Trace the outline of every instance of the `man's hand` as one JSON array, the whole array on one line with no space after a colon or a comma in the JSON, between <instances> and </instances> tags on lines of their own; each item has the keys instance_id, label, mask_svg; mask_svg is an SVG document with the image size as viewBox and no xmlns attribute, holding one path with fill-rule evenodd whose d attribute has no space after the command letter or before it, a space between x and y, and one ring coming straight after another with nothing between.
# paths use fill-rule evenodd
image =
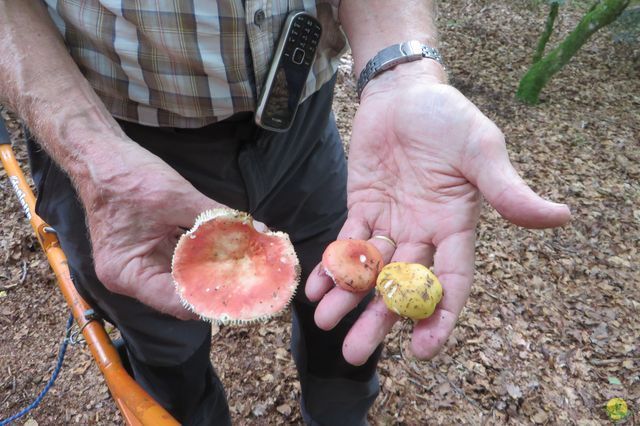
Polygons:
<instances>
[{"instance_id":1,"label":"man's hand","mask_svg":"<svg viewBox=\"0 0 640 426\"><path fill-rule=\"evenodd\" d=\"M84 183L84 194L92 194L82 196L86 211L97 275L104 285L111 291L132 297L162 312L184 319L198 318L182 306L175 291L171 275L171 259L178 237L187 229L191 228L198 214L207 209L222 206L200 193L187 181L160 159L142 148L132 144L129 154L122 157L125 163L118 167L119 172L103 176L99 171L92 174L97 181L91 184L95 189Z\"/></svg>"},{"instance_id":2,"label":"man's hand","mask_svg":"<svg viewBox=\"0 0 640 426\"><path fill-rule=\"evenodd\" d=\"M423 72L425 67L433 66L434 62L424 60L417 63L404 64L379 76L365 88L360 107L354 119L349 161L348 200L349 216L338 238L368 239L380 249L386 262L401 261L432 265L444 288L444 296L432 317L415 323L411 351L419 358L430 358L438 352L451 332L468 297L473 276L475 230L479 217L482 194L503 217L520 226L539 228L558 226L569 221L569 207L540 199L522 180L509 162L503 135L498 128L458 91ZM387 309L380 298L374 298L352 328L343 343L343 353L347 361L355 365L364 364L399 317ZM306 287L307 296L314 301L321 300L315 314L316 324L323 329L331 329L365 297L335 287L327 277L312 272ZM381 239L371 239L375 235L390 236L397 244L397 248Z\"/></svg>"},{"instance_id":3,"label":"man's hand","mask_svg":"<svg viewBox=\"0 0 640 426\"><path fill-rule=\"evenodd\" d=\"M80 72L68 51L42 2L0 2L0 83L0 100L20 115L40 143L73 181L86 211L97 275L106 287L115 292L131 296L156 309L183 319L195 317L179 303L170 274L172 252L182 228L190 228L201 211L221 205L204 196L160 159L138 145L127 137Z\"/></svg>"}]
</instances>

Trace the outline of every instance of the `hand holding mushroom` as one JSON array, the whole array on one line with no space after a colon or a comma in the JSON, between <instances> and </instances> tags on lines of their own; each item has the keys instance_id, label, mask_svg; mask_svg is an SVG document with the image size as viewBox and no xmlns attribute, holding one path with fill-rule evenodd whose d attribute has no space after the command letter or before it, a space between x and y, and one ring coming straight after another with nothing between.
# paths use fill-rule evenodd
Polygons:
<instances>
[{"instance_id":1,"label":"hand holding mushroom","mask_svg":"<svg viewBox=\"0 0 640 426\"><path fill-rule=\"evenodd\" d=\"M438 82L422 73L411 75L411 64L407 64L370 83L365 90L354 123L349 155L348 218L338 238L367 240L378 248L385 262L408 262L432 266L442 285L444 294L433 315L415 323L411 347L417 358L432 358L446 342L468 297L473 276L475 230L479 217L482 195L505 218L518 225L530 228L554 227L566 223L570 217L569 207L543 200L525 184L509 162L503 135L493 122L483 115L475 106L453 87ZM367 306L343 342L343 353L347 361L355 365L363 364L382 341L399 317L378 296ZM319 302L314 319L320 328L331 329L364 298L365 293L353 293L336 286L328 276L312 273L306 285L308 299ZM389 237L397 243L397 247L382 239L373 237L378 235Z\"/></svg>"}]
</instances>

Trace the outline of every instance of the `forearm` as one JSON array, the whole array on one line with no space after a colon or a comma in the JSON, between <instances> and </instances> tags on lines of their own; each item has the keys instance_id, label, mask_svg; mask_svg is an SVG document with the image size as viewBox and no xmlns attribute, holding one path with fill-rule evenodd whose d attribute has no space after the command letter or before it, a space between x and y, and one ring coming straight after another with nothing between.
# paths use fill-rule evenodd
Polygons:
<instances>
[{"instance_id":1,"label":"forearm","mask_svg":"<svg viewBox=\"0 0 640 426\"><path fill-rule=\"evenodd\" d=\"M357 77L368 61L372 58L381 50L391 45L411 40L417 40L432 47L437 47L438 43L437 32L434 21L434 2L430 0L341 0L339 12L341 22L350 44L354 59L354 70ZM396 67L398 71L411 69L412 71L423 72L434 77L440 81L446 81L446 75L443 68L436 62L432 60L425 60Z\"/></svg>"},{"instance_id":2,"label":"forearm","mask_svg":"<svg viewBox=\"0 0 640 426\"><path fill-rule=\"evenodd\" d=\"M78 188L81 197L89 202L98 195L100 180L117 173L121 157L135 147L108 112L72 59L45 8L39 1L0 1L0 101L18 113L46 150L68 173Z\"/></svg>"}]
</instances>

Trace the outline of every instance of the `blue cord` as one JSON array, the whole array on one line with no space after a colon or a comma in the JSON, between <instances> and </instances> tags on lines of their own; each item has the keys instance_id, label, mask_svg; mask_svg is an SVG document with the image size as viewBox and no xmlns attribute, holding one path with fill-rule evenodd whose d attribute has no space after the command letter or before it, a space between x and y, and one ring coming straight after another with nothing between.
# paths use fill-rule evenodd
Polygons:
<instances>
[{"instance_id":1,"label":"blue cord","mask_svg":"<svg viewBox=\"0 0 640 426\"><path fill-rule=\"evenodd\" d=\"M70 333L74 318L71 313L67 322L65 335L58 355L56 367L50 379L42 391L30 405L16 414L6 419L0 420L0 426L6 425L25 415L38 406L44 397L53 385L61 369L67 347L68 346Z\"/></svg>"}]
</instances>

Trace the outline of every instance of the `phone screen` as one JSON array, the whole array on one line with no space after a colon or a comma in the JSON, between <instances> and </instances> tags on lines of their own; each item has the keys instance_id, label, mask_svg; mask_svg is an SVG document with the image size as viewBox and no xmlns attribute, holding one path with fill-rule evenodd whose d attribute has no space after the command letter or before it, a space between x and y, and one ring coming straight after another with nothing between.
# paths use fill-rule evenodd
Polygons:
<instances>
[{"instance_id":1,"label":"phone screen","mask_svg":"<svg viewBox=\"0 0 640 426\"><path fill-rule=\"evenodd\" d=\"M281 61L276 72L271 90L268 96L263 115L264 124L274 128L288 128L294 117L296 109L306 82L307 72L304 66L295 65L290 63L285 67Z\"/></svg>"}]
</instances>

